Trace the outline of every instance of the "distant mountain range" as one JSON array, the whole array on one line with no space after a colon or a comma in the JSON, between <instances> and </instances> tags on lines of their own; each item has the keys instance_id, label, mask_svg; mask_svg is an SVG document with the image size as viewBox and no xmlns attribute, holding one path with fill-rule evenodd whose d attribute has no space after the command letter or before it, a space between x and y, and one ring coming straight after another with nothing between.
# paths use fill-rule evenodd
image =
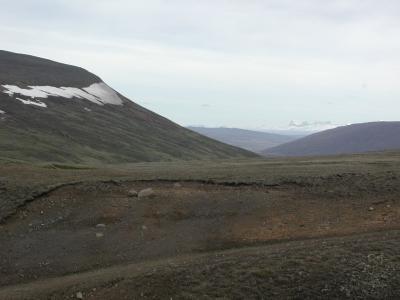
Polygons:
<instances>
[{"instance_id":1,"label":"distant mountain range","mask_svg":"<svg viewBox=\"0 0 400 300\"><path fill-rule=\"evenodd\" d=\"M235 128L223 128L225 127L215 128L199 127L189 126L188 128L201 134L216 140L232 145L255 152L260 152L266 149L285 143L292 141L302 136L283 135L265 132L248 130Z\"/></svg>"},{"instance_id":2,"label":"distant mountain range","mask_svg":"<svg viewBox=\"0 0 400 300\"><path fill-rule=\"evenodd\" d=\"M305 131L311 133L317 132L325 130L332 129L339 126L329 121L312 121L314 122L307 121L297 122L292 120L289 124L287 130L300 131Z\"/></svg>"},{"instance_id":3,"label":"distant mountain range","mask_svg":"<svg viewBox=\"0 0 400 300\"><path fill-rule=\"evenodd\" d=\"M95 163L114 163L148 161L159 161L185 159L202 159L255 157L255 154L208 138L178 125L136 104L112 89L97 76L81 68L32 56L0 51L0 160L14 160L32 162Z\"/></svg>"},{"instance_id":4,"label":"distant mountain range","mask_svg":"<svg viewBox=\"0 0 400 300\"><path fill-rule=\"evenodd\" d=\"M360 153L375 151L392 150L396 150L400 149L400 122L370 122L339 127L310 135L294 141L290 142L262 151L262 154L269 156L273 155L278 156L301 156L328 155Z\"/></svg>"}]
</instances>

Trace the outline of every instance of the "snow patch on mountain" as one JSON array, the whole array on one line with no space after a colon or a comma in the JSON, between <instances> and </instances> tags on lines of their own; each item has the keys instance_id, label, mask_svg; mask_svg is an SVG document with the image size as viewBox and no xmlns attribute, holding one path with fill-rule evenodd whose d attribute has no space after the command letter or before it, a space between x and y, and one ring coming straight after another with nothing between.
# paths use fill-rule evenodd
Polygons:
<instances>
[{"instance_id":1,"label":"snow patch on mountain","mask_svg":"<svg viewBox=\"0 0 400 300\"><path fill-rule=\"evenodd\" d=\"M122 105L122 101L114 90L104 83L96 83L98 84L93 84L86 88L83 88L87 93L93 95L99 99L105 104L107 104Z\"/></svg>"},{"instance_id":2,"label":"snow patch on mountain","mask_svg":"<svg viewBox=\"0 0 400 300\"><path fill-rule=\"evenodd\" d=\"M289 124L288 129L291 130L301 130L305 131L314 132L322 131L335 128L341 125L336 124L331 123L333 122L327 121L313 121L315 122L304 121L300 122L292 120Z\"/></svg>"},{"instance_id":3,"label":"snow patch on mountain","mask_svg":"<svg viewBox=\"0 0 400 300\"><path fill-rule=\"evenodd\" d=\"M123 105L122 101L115 91L106 84L102 82L98 83L95 83L85 88L67 87L39 86L28 86L28 88L21 88L15 85L1 85L4 88L3 93L13 96L15 94L25 96L34 99L39 98L44 99L50 97L60 97L70 99L74 98L85 99L99 105L109 104L116 105ZM32 103L24 103L29 101L30 100L23 100L24 104L30 104L37 105L38 102L30 101ZM46 103L43 103L39 106L46 107L48 106L41 106ZM22 101L21 97L16 100Z\"/></svg>"},{"instance_id":4,"label":"snow patch on mountain","mask_svg":"<svg viewBox=\"0 0 400 300\"><path fill-rule=\"evenodd\" d=\"M36 100L38 101L25 100L20 98L17 98L15 99L23 103L24 104L29 105L33 105L45 108L47 108L47 107L46 103L44 103L40 101Z\"/></svg>"},{"instance_id":5,"label":"snow patch on mountain","mask_svg":"<svg viewBox=\"0 0 400 300\"><path fill-rule=\"evenodd\" d=\"M283 135L287 135L304 136L323 131L346 125L349 124L340 124L334 123L330 121L296 121L292 120L288 125L284 126L276 126L262 125L251 130L256 130L266 132L279 134Z\"/></svg>"}]
</instances>

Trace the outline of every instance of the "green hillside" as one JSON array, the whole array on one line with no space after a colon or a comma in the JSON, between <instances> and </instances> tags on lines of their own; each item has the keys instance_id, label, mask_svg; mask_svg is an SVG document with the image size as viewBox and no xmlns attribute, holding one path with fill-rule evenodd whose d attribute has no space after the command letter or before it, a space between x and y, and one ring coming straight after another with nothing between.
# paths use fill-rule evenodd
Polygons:
<instances>
[{"instance_id":1,"label":"green hillside","mask_svg":"<svg viewBox=\"0 0 400 300\"><path fill-rule=\"evenodd\" d=\"M5 113L0 114L0 160L18 160L32 162L93 163L112 163L204 159L242 157L252 157L257 156L250 152L212 140L182 127L138 105L117 93L123 105L114 105L110 104L100 105L78 97L68 98L50 95L46 98L32 98L16 93L10 96L5 86L10 85L27 90L32 86L41 86L83 88L95 83L102 82L100 78L80 68L35 57L0 51L0 110ZM39 101L47 106L28 105L21 102L23 96L25 101Z\"/></svg>"}]
</instances>

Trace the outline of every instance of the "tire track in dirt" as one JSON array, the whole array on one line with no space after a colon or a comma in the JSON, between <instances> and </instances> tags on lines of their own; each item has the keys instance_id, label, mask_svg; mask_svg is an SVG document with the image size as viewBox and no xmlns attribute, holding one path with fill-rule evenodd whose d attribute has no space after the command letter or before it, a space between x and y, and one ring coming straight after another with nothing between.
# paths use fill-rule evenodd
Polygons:
<instances>
[{"instance_id":1,"label":"tire track in dirt","mask_svg":"<svg viewBox=\"0 0 400 300\"><path fill-rule=\"evenodd\" d=\"M291 251L309 249L323 245L327 247L330 245L342 245L360 240L364 243L380 241L384 242L395 241L399 240L399 230L384 231L386 232L359 234L341 237L309 239L305 240L279 242L265 246L247 247L242 248L188 255L184 255L177 257L109 267L81 273L41 280L28 283L10 286L6 286L0 289L0 299L8 300L31 299L49 299L49 295L56 293L59 291L72 289L76 291L85 290L95 287L106 286L108 282L116 283L123 280L151 274L155 272L164 272L175 269L189 267L193 264L209 259L214 260L221 258L239 256L252 256L260 254L273 253L279 252L282 249L291 249Z\"/></svg>"}]
</instances>

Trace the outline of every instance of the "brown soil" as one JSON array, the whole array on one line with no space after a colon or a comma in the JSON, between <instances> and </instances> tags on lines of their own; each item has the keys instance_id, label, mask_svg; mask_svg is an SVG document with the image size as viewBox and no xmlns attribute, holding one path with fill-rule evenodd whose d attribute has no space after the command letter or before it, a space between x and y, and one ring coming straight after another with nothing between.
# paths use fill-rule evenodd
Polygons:
<instances>
[{"instance_id":1,"label":"brown soil","mask_svg":"<svg viewBox=\"0 0 400 300\"><path fill-rule=\"evenodd\" d=\"M302 240L306 243L313 243L309 239L361 234L367 232L384 232L400 228L400 203L397 192L371 189L364 193L345 193L331 188L329 183L311 185L287 184L270 187L258 185L234 186L193 182L182 182L179 188L173 182L157 181L136 181L123 183L85 183L61 187L28 203L20 208L0 226L0 285L9 291L5 286L22 284L38 280L43 283L56 277L119 265L130 264L156 265L168 258L182 258L226 249L253 246L265 250L268 245L291 240ZM154 294L144 284L145 296L150 298L162 295L162 285L167 291L172 282L156 280L153 271ZM149 187L155 189L154 197L141 199L128 197L129 189L141 190ZM95 288L97 292L91 292L93 299L121 299L111 297L110 290L93 283L89 288ZM110 286L109 282L119 281L127 276L119 277L116 273L112 279L103 280ZM123 296L135 300L138 293L127 293ZM67 294L52 292L55 300ZM111 284L114 295L120 295L115 286ZM170 278L180 277L174 271ZM46 294L39 294L39 298L47 298ZM186 295L197 298L197 293ZM237 263L245 263L238 257ZM186 294L178 294L184 298ZM18 293L12 294L18 298ZM225 296L230 294L227 290Z\"/></svg>"}]
</instances>

